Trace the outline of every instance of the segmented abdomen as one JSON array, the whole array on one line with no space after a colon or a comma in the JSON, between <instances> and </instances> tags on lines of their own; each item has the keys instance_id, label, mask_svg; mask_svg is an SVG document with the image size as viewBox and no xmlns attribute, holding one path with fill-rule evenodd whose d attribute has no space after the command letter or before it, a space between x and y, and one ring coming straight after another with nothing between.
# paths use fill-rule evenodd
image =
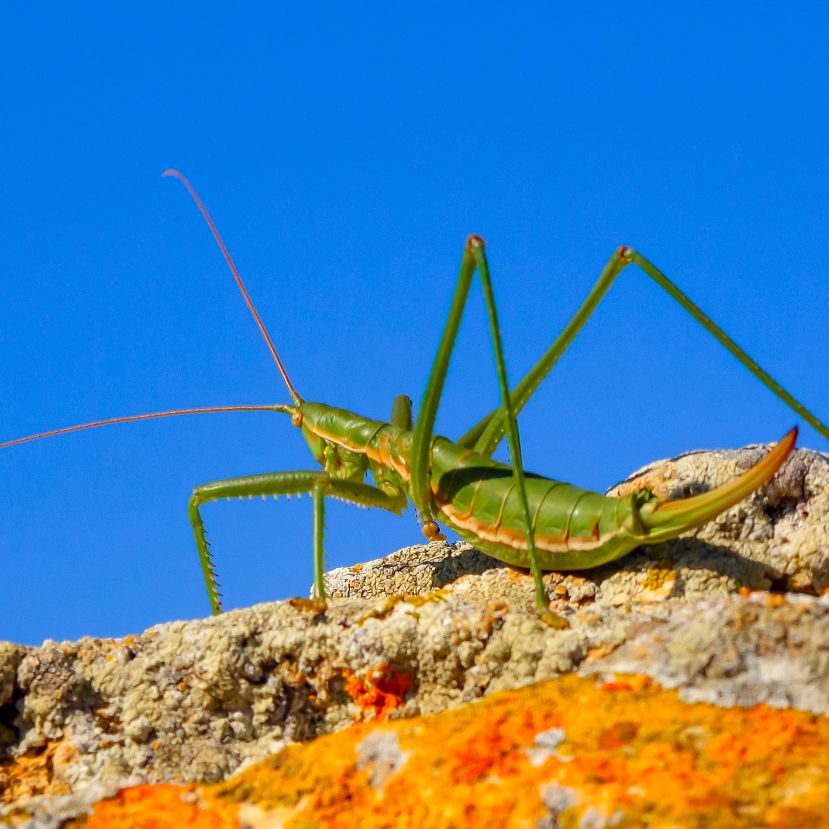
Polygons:
<instances>
[{"instance_id":1,"label":"segmented abdomen","mask_svg":"<svg viewBox=\"0 0 829 829\"><path fill-rule=\"evenodd\" d=\"M436 438L432 447L432 492L442 520L462 536L496 558L518 566L528 566L528 546L517 486L513 478L511 467L469 452L442 438ZM628 498L617 499L528 473L526 483L529 511L540 565L545 569L580 569L594 566L624 555L639 544L625 529L625 520L630 524L632 506Z\"/></svg>"}]
</instances>

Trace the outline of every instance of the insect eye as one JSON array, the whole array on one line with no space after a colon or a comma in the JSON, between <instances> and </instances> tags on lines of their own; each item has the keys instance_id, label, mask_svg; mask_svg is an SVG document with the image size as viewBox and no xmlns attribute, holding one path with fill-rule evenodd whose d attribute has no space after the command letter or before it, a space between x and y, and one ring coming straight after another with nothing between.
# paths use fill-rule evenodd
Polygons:
<instances>
[{"instance_id":1,"label":"insect eye","mask_svg":"<svg viewBox=\"0 0 829 829\"><path fill-rule=\"evenodd\" d=\"M299 410L295 410L291 415L291 421L294 426L298 428L302 427L303 418L302 414Z\"/></svg>"}]
</instances>

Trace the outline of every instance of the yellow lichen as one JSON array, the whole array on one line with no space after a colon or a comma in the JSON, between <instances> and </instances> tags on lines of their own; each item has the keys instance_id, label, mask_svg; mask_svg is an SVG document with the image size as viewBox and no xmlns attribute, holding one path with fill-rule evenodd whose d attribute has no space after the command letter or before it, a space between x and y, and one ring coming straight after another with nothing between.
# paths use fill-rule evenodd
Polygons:
<instances>
[{"instance_id":1,"label":"yellow lichen","mask_svg":"<svg viewBox=\"0 0 829 829\"><path fill-rule=\"evenodd\" d=\"M289 599L287 603L296 610L311 612L315 614L324 614L327 608L325 599L315 598L308 599L300 597Z\"/></svg>"},{"instance_id":2,"label":"yellow lichen","mask_svg":"<svg viewBox=\"0 0 829 829\"><path fill-rule=\"evenodd\" d=\"M648 569L644 577L641 582L641 587L646 590L650 590L655 591L668 585L672 586L677 577L677 573L672 568L655 566Z\"/></svg>"},{"instance_id":3,"label":"yellow lichen","mask_svg":"<svg viewBox=\"0 0 829 829\"><path fill-rule=\"evenodd\" d=\"M396 607L402 604L406 604L414 608L419 608L428 603L443 602L447 592L443 589L437 589L427 594L421 595L402 593L387 597L383 604L376 608L372 608L357 618L357 624L361 625L371 619L386 619Z\"/></svg>"},{"instance_id":4,"label":"yellow lichen","mask_svg":"<svg viewBox=\"0 0 829 829\"><path fill-rule=\"evenodd\" d=\"M0 757L0 803L10 803L20 799L43 794L62 794L69 791L69 787L60 777L55 775L55 766L61 768L63 758L73 751L70 745L61 741L48 742L44 747L17 757Z\"/></svg>"}]
</instances>

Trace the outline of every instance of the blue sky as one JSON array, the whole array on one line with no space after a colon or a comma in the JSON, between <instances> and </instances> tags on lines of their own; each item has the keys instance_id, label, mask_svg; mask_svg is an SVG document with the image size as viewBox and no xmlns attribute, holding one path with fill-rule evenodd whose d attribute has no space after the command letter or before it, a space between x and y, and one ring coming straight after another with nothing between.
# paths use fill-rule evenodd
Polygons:
<instances>
[{"instance_id":1,"label":"blue sky","mask_svg":"<svg viewBox=\"0 0 829 829\"><path fill-rule=\"evenodd\" d=\"M574 312L617 244L630 244L652 259L782 383L825 419L829 416L826 252L829 241L829 14L823 4L795 4L784 13L768 4L519 4L309 4L177 5L46 4L2 11L0 62L0 226L4 235L0 319L0 440L98 418L187 406L285 401L288 396L203 222L179 183L159 177L167 166L184 170L211 209L302 395L384 419L397 393L421 397L444 322L465 237L473 231L487 238L511 378L518 379ZM240 474L313 467L303 442L282 415L240 413L119 426L0 451L0 638L23 642L136 632L154 623L208 613L185 505L193 485ZM797 419L658 290L630 268L526 410L521 426L528 468L600 490L653 459L689 450L777 440ZM204 510L229 608L307 592L311 579L311 508L307 499L211 505ZM497 391L480 290L475 288L438 420L439 432L456 437L497 402ZM327 515L330 566L365 560L421 540L413 512L401 519L334 504ZM805 426L800 444L827 451L829 443Z\"/></svg>"}]
</instances>

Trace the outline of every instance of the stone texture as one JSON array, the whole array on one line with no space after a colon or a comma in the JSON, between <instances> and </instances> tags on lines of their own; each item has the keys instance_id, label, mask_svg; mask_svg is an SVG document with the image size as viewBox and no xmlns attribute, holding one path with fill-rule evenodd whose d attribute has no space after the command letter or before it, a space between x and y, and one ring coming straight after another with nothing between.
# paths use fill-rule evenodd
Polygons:
<instances>
[{"instance_id":1,"label":"stone texture","mask_svg":"<svg viewBox=\"0 0 829 829\"><path fill-rule=\"evenodd\" d=\"M211 783L296 741L309 741L358 723L426 716L501 692L577 672L589 683L618 672L647 675L676 692L683 704L710 702L722 706L767 705L819 715L829 715L829 595L825 594L829 553L829 457L799 449L769 487L687 538L652 547L592 572L547 575L554 608L565 622L557 630L544 625L533 610L530 576L501 564L465 544L410 547L384 559L331 572L327 577L334 599L326 607L308 598L262 605L209 619L163 625L126 639L46 642L39 649L0 643L0 796L10 805L0 818L35 820L34 826L58 826L73 809L79 815L124 780ZM642 469L619 487L649 485L673 496L715 486L757 458L758 449L692 454ZM379 785L397 774L402 750L384 731L360 744L357 763ZM566 811L569 794L550 783L541 799Z\"/></svg>"},{"instance_id":2,"label":"stone texture","mask_svg":"<svg viewBox=\"0 0 829 829\"><path fill-rule=\"evenodd\" d=\"M694 533L694 545L680 543L673 553L675 557L686 555L690 567L694 556L703 556L702 544L730 551L736 559L761 565L774 588L820 594L829 587L829 455L797 448L769 484ZM650 488L661 498L685 497L719 486L756 463L769 446L750 446L737 450L701 451L683 454L676 459L656 462L637 472L607 494L623 494L631 489Z\"/></svg>"},{"instance_id":3,"label":"stone texture","mask_svg":"<svg viewBox=\"0 0 829 829\"><path fill-rule=\"evenodd\" d=\"M425 717L360 724L304 744L295 744L215 785L133 785L116 792L100 783L77 795L52 798L51 809L39 812L31 802L6 811L8 822L53 829L67 817L91 829L178 829L182 826L239 829L351 829L460 829L493 826L500 829L671 826L711 829L742 827L829 827L829 752L829 718L762 706L734 708L684 703L643 676L617 676L606 681L571 676L493 695L482 701Z\"/></svg>"}]
</instances>

